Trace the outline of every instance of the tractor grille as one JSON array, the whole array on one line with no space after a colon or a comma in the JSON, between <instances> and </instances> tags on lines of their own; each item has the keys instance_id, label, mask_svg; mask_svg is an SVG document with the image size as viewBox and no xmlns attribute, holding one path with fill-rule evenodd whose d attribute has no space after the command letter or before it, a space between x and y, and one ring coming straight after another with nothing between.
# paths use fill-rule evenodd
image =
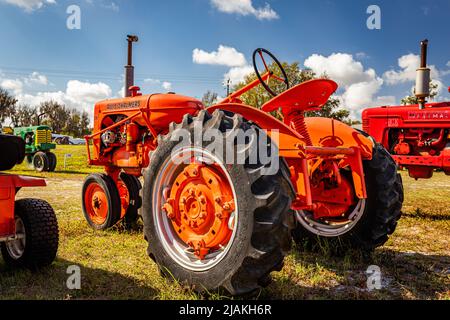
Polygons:
<instances>
[{"instance_id":1,"label":"tractor grille","mask_svg":"<svg viewBox=\"0 0 450 320\"><path fill-rule=\"evenodd\" d=\"M52 141L52 135L50 130L37 130L36 133L36 137L35 141L36 145L41 144L51 143Z\"/></svg>"},{"instance_id":2,"label":"tractor grille","mask_svg":"<svg viewBox=\"0 0 450 320\"><path fill-rule=\"evenodd\" d=\"M363 125L362 123L363 130L364 132L369 133L370 120L368 119L363 119Z\"/></svg>"}]
</instances>

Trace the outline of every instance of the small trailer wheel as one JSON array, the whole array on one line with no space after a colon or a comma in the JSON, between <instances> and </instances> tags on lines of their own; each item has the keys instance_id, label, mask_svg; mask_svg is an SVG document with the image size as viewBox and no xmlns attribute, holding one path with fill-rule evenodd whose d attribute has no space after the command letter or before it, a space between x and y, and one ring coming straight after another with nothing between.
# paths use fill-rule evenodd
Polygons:
<instances>
[{"instance_id":1,"label":"small trailer wheel","mask_svg":"<svg viewBox=\"0 0 450 320\"><path fill-rule=\"evenodd\" d=\"M96 173L88 176L84 183L82 191L82 206L85 217L91 227L97 230L105 230L111 228L120 220L121 210L121 204L118 190L112 178L105 174L100 174Z\"/></svg>"},{"instance_id":2,"label":"small trailer wheel","mask_svg":"<svg viewBox=\"0 0 450 320\"><path fill-rule=\"evenodd\" d=\"M50 265L54 260L57 254L59 239L59 235L57 219L54 211L48 203L42 200L32 199L25 199L16 201L15 206L16 238L15 240L0 244L3 258L7 265L14 267L23 267L31 269L36 269Z\"/></svg>"}]
</instances>

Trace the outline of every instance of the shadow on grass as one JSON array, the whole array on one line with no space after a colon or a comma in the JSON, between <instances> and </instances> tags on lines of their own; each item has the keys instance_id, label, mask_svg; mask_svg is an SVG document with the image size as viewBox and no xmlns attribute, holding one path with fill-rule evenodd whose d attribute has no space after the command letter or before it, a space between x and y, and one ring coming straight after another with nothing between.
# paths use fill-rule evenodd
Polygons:
<instances>
[{"instance_id":1,"label":"shadow on grass","mask_svg":"<svg viewBox=\"0 0 450 320\"><path fill-rule=\"evenodd\" d=\"M450 256L428 255L417 253L407 253L383 248L377 250L369 259L359 252L352 252L342 257L326 255L320 253L302 252L293 252L290 257L293 261L292 265L283 272L275 276L275 281L266 289L262 293L261 298L266 299L413 299L449 299L450 282L449 278L450 270ZM370 265L375 265L380 267L382 275L381 280L383 288L379 290L369 291L367 287L367 270ZM317 283L311 282L311 278L318 278ZM300 267L300 271L295 271Z\"/></svg>"},{"instance_id":2,"label":"shadow on grass","mask_svg":"<svg viewBox=\"0 0 450 320\"><path fill-rule=\"evenodd\" d=\"M434 221L449 221L450 219L450 215L444 214L438 214L430 213L420 208L416 208L413 213L402 213L403 217L413 218L417 218L425 220Z\"/></svg>"},{"instance_id":3,"label":"shadow on grass","mask_svg":"<svg viewBox=\"0 0 450 320\"><path fill-rule=\"evenodd\" d=\"M0 259L0 299L47 299L51 300L56 299L87 299L91 300L116 299L157 299L159 291L158 290L135 279L121 274L99 269L95 269L80 265L75 262L58 259L52 266L43 269L37 272L31 272L27 270L10 270ZM67 273L68 266L76 265L80 267L81 271L81 290L68 290L66 283L69 276Z\"/></svg>"}]
</instances>

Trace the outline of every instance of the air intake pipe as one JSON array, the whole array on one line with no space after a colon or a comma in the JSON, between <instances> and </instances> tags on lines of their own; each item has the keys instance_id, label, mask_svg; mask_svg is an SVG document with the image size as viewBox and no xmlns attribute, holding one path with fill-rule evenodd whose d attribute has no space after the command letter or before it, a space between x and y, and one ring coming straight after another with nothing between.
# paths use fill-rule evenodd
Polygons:
<instances>
[{"instance_id":1,"label":"air intake pipe","mask_svg":"<svg viewBox=\"0 0 450 320\"><path fill-rule=\"evenodd\" d=\"M134 67L132 61L132 54L133 42L138 42L138 37L135 35L129 35L127 36L128 48L128 61L126 66L125 67L125 97L129 97L132 95L130 89L130 87L134 86Z\"/></svg>"},{"instance_id":2,"label":"air intake pipe","mask_svg":"<svg viewBox=\"0 0 450 320\"><path fill-rule=\"evenodd\" d=\"M430 95L430 82L431 78L430 74L430 70L427 66L427 60L428 40L423 40L421 43L421 62L420 67L417 71L416 83L415 94L418 100L420 109L424 109L425 107L426 100Z\"/></svg>"}]
</instances>

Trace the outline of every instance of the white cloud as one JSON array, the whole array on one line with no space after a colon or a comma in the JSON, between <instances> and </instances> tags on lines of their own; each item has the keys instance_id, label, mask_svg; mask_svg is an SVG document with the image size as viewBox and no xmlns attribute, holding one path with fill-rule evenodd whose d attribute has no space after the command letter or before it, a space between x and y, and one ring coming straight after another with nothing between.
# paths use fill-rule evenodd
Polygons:
<instances>
[{"instance_id":1,"label":"white cloud","mask_svg":"<svg viewBox=\"0 0 450 320\"><path fill-rule=\"evenodd\" d=\"M48 85L48 80L46 76L41 74L37 72L33 72L30 76L24 79L25 83L30 86L35 85L33 84L42 85Z\"/></svg>"},{"instance_id":2,"label":"white cloud","mask_svg":"<svg viewBox=\"0 0 450 320\"><path fill-rule=\"evenodd\" d=\"M446 65L446 66L450 67L450 61L448 61Z\"/></svg>"},{"instance_id":3,"label":"white cloud","mask_svg":"<svg viewBox=\"0 0 450 320\"><path fill-rule=\"evenodd\" d=\"M12 92L15 96L23 93L25 87L29 89L33 89L37 86L45 86L49 84L47 77L37 72L33 72L28 76L15 79L7 78L6 75L0 72L0 87L7 90Z\"/></svg>"},{"instance_id":4,"label":"white cloud","mask_svg":"<svg viewBox=\"0 0 450 320\"><path fill-rule=\"evenodd\" d=\"M226 81L230 79L232 84L234 85L244 81L245 77L254 71L253 67L249 65L243 65L245 66L231 68L224 76L224 81Z\"/></svg>"},{"instance_id":5,"label":"white cloud","mask_svg":"<svg viewBox=\"0 0 450 320\"><path fill-rule=\"evenodd\" d=\"M117 97L121 98L125 97L125 86L122 86L122 87L116 94Z\"/></svg>"},{"instance_id":6,"label":"white cloud","mask_svg":"<svg viewBox=\"0 0 450 320\"><path fill-rule=\"evenodd\" d=\"M111 88L107 85L101 82L97 83L83 82L76 80L69 80L65 91L41 92L34 94L22 93L15 96L21 104L26 104L32 106L37 106L41 103L47 101L52 100L65 105L69 108L74 108L80 111L86 111L90 116L92 124L94 104L99 101L111 98L112 92Z\"/></svg>"},{"instance_id":7,"label":"white cloud","mask_svg":"<svg viewBox=\"0 0 450 320\"><path fill-rule=\"evenodd\" d=\"M364 52L358 52L355 54L356 58L360 60L369 58L369 56Z\"/></svg>"},{"instance_id":8,"label":"white cloud","mask_svg":"<svg viewBox=\"0 0 450 320\"><path fill-rule=\"evenodd\" d=\"M279 15L272 9L267 2L264 7L255 8L251 0L211 0L211 4L220 11L225 13L232 14L236 14L244 16L253 15L259 20L269 20L278 19Z\"/></svg>"},{"instance_id":9,"label":"white cloud","mask_svg":"<svg viewBox=\"0 0 450 320\"><path fill-rule=\"evenodd\" d=\"M167 91L171 91L173 86L172 87L172 83L167 81L162 81L158 79L146 78L148 79L144 79L144 83L150 85L156 86L160 86L162 88Z\"/></svg>"},{"instance_id":10,"label":"white cloud","mask_svg":"<svg viewBox=\"0 0 450 320\"><path fill-rule=\"evenodd\" d=\"M409 54L403 56L398 59L398 65L400 68L400 70L389 70L384 73L383 77L388 85L394 85L402 83L413 82L416 78L416 71L420 65L420 56L413 54ZM438 70L434 65L428 66L431 70L431 77L434 79L439 79L440 75Z\"/></svg>"},{"instance_id":11,"label":"white cloud","mask_svg":"<svg viewBox=\"0 0 450 320\"><path fill-rule=\"evenodd\" d=\"M395 96L380 96L375 99L374 104L376 106L390 106L395 105L397 104L397 100Z\"/></svg>"},{"instance_id":12,"label":"white cloud","mask_svg":"<svg viewBox=\"0 0 450 320\"><path fill-rule=\"evenodd\" d=\"M29 12L42 8L44 5L49 4L56 4L56 0L0 0L2 2L20 7L21 8L28 12Z\"/></svg>"},{"instance_id":13,"label":"white cloud","mask_svg":"<svg viewBox=\"0 0 450 320\"><path fill-rule=\"evenodd\" d=\"M111 4L102 4L102 8L103 6L106 10L107 9L111 10L115 12L119 12L120 11L120 7L114 2L109 3Z\"/></svg>"},{"instance_id":14,"label":"white cloud","mask_svg":"<svg viewBox=\"0 0 450 320\"><path fill-rule=\"evenodd\" d=\"M334 53L327 57L317 54L312 55L305 60L305 66L313 70L318 75L326 74L341 86L348 86L355 83L370 81L376 77L376 72L372 69L364 70L364 67L361 62L355 61L351 54L341 53Z\"/></svg>"},{"instance_id":15,"label":"white cloud","mask_svg":"<svg viewBox=\"0 0 450 320\"><path fill-rule=\"evenodd\" d=\"M246 61L245 56L234 48L222 45L220 45L217 51L207 52L203 50L197 48L193 50L193 62L197 64L220 65L231 67L241 67L246 65Z\"/></svg>"},{"instance_id":16,"label":"white cloud","mask_svg":"<svg viewBox=\"0 0 450 320\"><path fill-rule=\"evenodd\" d=\"M339 97L342 103L342 107L349 109L353 117L358 117L362 109L373 106L386 101L392 102L395 98L389 97L376 97L383 84L383 79L377 76L376 71L371 68L365 69L362 63L354 59L353 55L345 53L334 53L327 57L317 54L312 55L306 59L304 64L318 75L326 74L330 78L337 82L344 92Z\"/></svg>"},{"instance_id":17,"label":"white cloud","mask_svg":"<svg viewBox=\"0 0 450 320\"><path fill-rule=\"evenodd\" d=\"M172 83L165 81L162 83L162 86L165 90L170 91L172 88Z\"/></svg>"},{"instance_id":18,"label":"white cloud","mask_svg":"<svg viewBox=\"0 0 450 320\"><path fill-rule=\"evenodd\" d=\"M234 48L222 45L219 45L217 51L207 52L198 48L193 50L193 62L197 64L202 64L224 66L230 67L229 71L224 74L224 81L231 80L232 84L236 84L244 80L247 75L253 72L253 67L249 65L244 55L240 52Z\"/></svg>"},{"instance_id":19,"label":"white cloud","mask_svg":"<svg viewBox=\"0 0 450 320\"><path fill-rule=\"evenodd\" d=\"M93 84L88 82L83 82L76 80L70 80L67 84L66 92L67 96L74 100L77 100L87 102L94 103L107 97L111 96L112 92L110 87L104 83L101 82Z\"/></svg>"},{"instance_id":20,"label":"white cloud","mask_svg":"<svg viewBox=\"0 0 450 320\"><path fill-rule=\"evenodd\" d=\"M23 90L23 83L21 80L15 79L5 79L0 81L0 87L8 91L10 91L15 95L21 94Z\"/></svg>"}]
</instances>

